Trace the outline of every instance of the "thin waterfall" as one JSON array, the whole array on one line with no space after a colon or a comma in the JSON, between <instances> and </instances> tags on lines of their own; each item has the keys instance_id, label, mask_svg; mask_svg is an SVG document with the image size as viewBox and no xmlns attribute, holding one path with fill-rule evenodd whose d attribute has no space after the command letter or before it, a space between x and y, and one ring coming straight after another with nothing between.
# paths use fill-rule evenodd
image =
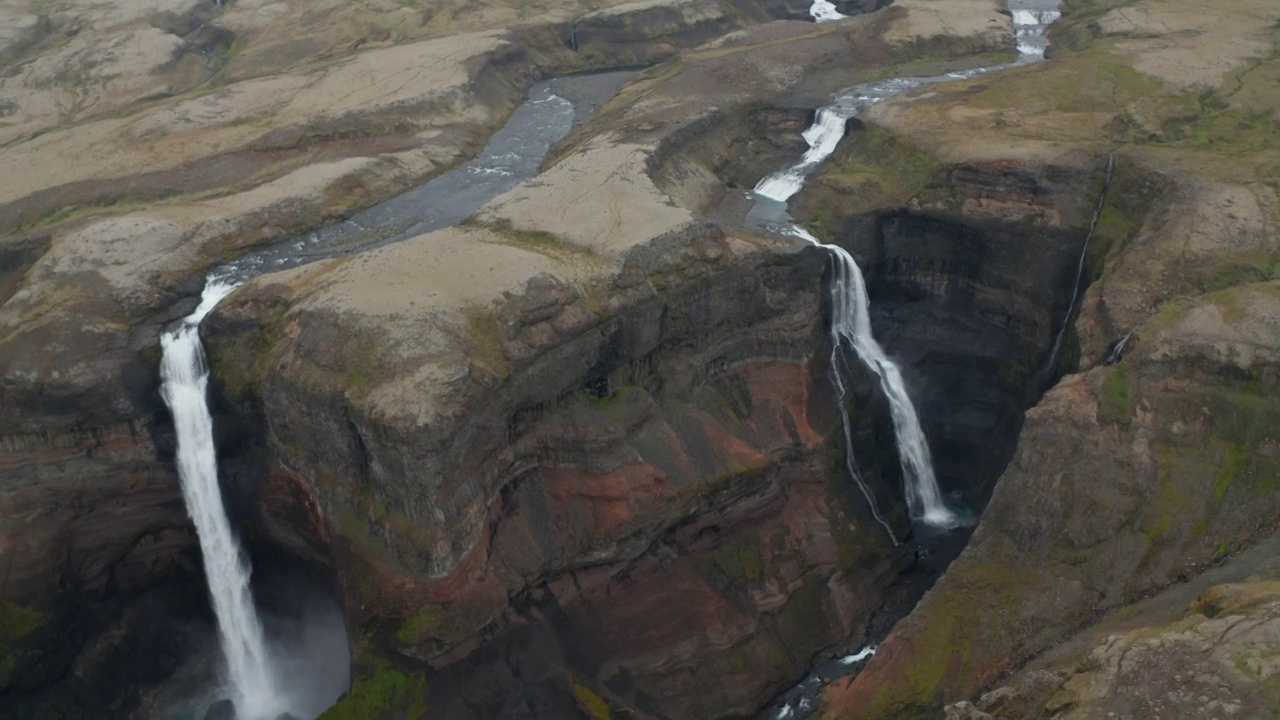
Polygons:
<instances>
[{"instance_id":1,"label":"thin waterfall","mask_svg":"<svg viewBox=\"0 0 1280 720\"><path fill-rule=\"evenodd\" d=\"M239 718L273 718L284 710L250 587L250 568L229 525L220 491L212 421L206 399L209 370L199 335L200 322L236 285L212 279L207 283L198 307L174 330L162 335L161 392L172 413L177 437L177 465L184 499L198 533L210 593L217 622L230 688Z\"/></svg>"},{"instance_id":2,"label":"thin waterfall","mask_svg":"<svg viewBox=\"0 0 1280 720\"><path fill-rule=\"evenodd\" d=\"M839 246L823 244L802 227L791 225L783 231L827 250L832 257L833 275L831 286L833 355L832 373L838 392L846 445L846 467L869 503L873 516L887 531L896 544L898 539L877 508L872 494L856 469L851 452L852 434L846 408L843 403L846 385L836 361L841 343L849 347L876 376L889 402L904 485L904 494L911 520L940 528L958 527L966 522L946 505L936 479L929 446L899 368L887 355L872 334L869 312L869 301L862 272L850 254ZM833 152L843 136L847 120L873 100L863 94L849 104L837 104L818 110L814 124L802 135L811 148L796 165L762 179L755 188L755 194L782 204L803 186L804 178Z\"/></svg>"},{"instance_id":3,"label":"thin waterfall","mask_svg":"<svg viewBox=\"0 0 1280 720\"><path fill-rule=\"evenodd\" d=\"M1095 233L1104 209L1112 179L1114 167L1114 153L1108 156L1104 185L1092 217L1089 230L1084 241L1079 258L1071 297L1061 325L1054 338L1048 358L1038 375L1046 380L1052 373L1066 331L1070 324L1080 292L1090 242Z\"/></svg>"}]
</instances>

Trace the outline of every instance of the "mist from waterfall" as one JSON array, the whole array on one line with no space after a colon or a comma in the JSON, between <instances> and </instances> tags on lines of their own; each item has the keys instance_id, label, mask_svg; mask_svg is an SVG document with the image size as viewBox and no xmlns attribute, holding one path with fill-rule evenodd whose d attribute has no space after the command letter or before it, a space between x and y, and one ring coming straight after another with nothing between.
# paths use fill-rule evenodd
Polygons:
<instances>
[{"instance_id":1,"label":"mist from waterfall","mask_svg":"<svg viewBox=\"0 0 1280 720\"><path fill-rule=\"evenodd\" d=\"M209 370L199 335L199 324L218 302L235 289L235 284L213 281L207 283L197 310L182 320L178 328L162 335L161 392L172 413L177 439L177 465L183 495L198 536L233 700L240 718L271 718L288 709L281 706L281 693L271 664L262 624L257 614L250 586L251 570L228 521L220 491L212 421L206 398Z\"/></svg>"}]
</instances>

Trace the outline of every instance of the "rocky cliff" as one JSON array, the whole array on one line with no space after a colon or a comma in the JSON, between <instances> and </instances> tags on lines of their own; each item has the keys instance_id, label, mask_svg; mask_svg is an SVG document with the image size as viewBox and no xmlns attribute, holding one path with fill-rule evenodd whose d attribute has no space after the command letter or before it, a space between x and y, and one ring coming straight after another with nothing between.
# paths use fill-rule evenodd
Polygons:
<instances>
[{"instance_id":1,"label":"rocky cliff","mask_svg":"<svg viewBox=\"0 0 1280 720\"><path fill-rule=\"evenodd\" d=\"M864 377L852 387L853 443L846 449L831 388L823 253L743 227L744 189L803 150L797 133L835 89L884 77L952 71L1007 59L1013 38L1003 6L989 0L908 0L841 23L765 22L803 14L793 3L685 2L527 6L461 3L239 3L21 8L0 24L0 155L12 172L0 184L0 672L0 703L19 715L95 706L146 714L156 698L139 696L194 653L192 628L207 620L194 541L171 469L172 433L155 391L158 330L189 308L210 265L377 201L467 158L500 125L535 78L567 70L667 60L637 77L550 153L538 178L502 195L460 226L256 279L229 298L205 325L226 497L258 568L303 567L313 588L339 594L353 639L355 683L330 717L723 717L752 715L820 658L892 632L866 670L827 693L825 717L1084 717L1099 713L1178 712L1203 695L1224 712L1268 712L1274 567L1258 557L1275 525L1277 339L1275 9L1261 0L1221 11L1184 1L1071 0L1049 62L917 91L869 110L791 208L817 234L850 250L867 272L877 337L903 365L947 489L983 518L961 555L917 605L964 533L917 548L893 543L842 470L847 451L899 538L909 537L884 401Z\"/></svg>"},{"instance_id":2,"label":"rocky cliff","mask_svg":"<svg viewBox=\"0 0 1280 720\"><path fill-rule=\"evenodd\" d=\"M671 693L670 708L749 712L807 667L813 652L859 640L910 555L863 531L861 509L831 477L833 409L825 386L817 257L712 226L637 179L675 154L664 141L694 118L739 118L781 98L786 130L842 82L842 69L980 54L1007 45L1007 26L968 29L935 46L918 42L916 14L901 10L836 27L784 22L661 68L628 91L606 121L569 141L543 183L515 194L465 228L365 260L323 265L244 291L209 328L219 384L214 398L229 501L258 562L286 558L342 581L353 628L377 628L373 660L472 667L509 642L481 643L493 633L524 634L537 598L554 598L578 619L558 630L571 648L653 605L610 606L627 567L665 567L673 554L704 597L676 632L717 616L725 629L667 658L637 630L606 640L586 659L540 661L550 687L580 703L589 687L636 708ZM120 1L94 10L37 4L6 14L3 57L13 70L0 87L9 183L0 189L2 437L6 703L24 713L68 696L90 706L107 696L122 713L185 655L183 624L203 619L199 565L172 469L173 435L155 389L159 328L188 310L207 267L278 237L345 214L438 172L477 150L535 78L554 71L645 60L803 8L741 5L716 10L731 22L706 26L678 6L554 7L534 21L513 8L181 3L160 9ZM369 278L415 264L434 273L450 301L414 309L411 288L425 276L403 278L401 295L367 296ZM739 679L711 697L683 672L736 647ZM131 642L169 597L192 612L150 624L158 636ZM716 177L677 182L655 170L670 191L723 187ZM860 425L872 474L878 422L870 411ZM598 58L572 38L575 21L593 37ZM480 686L457 684L458 702L475 702ZM811 530L799 529L815 507L825 519ZM789 154L778 149L758 159L759 170ZM737 120L725 142L748 143ZM364 295L370 303L351 316L348 302ZM594 568L591 583L564 587ZM662 52L635 57L640 44Z\"/></svg>"},{"instance_id":3,"label":"rocky cliff","mask_svg":"<svg viewBox=\"0 0 1280 720\"><path fill-rule=\"evenodd\" d=\"M943 702L967 701L1008 672L1045 654L1107 610L1115 611L1153 592L1185 582L1273 531L1277 508L1271 488L1280 476L1273 449L1276 318L1274 304L1276 198L1262 168L1274 159L1275 96L1260 89L1275 60L1275 9L1260 3L1239 5L1229 17L1211 17L1194 6L1072 2L1058 32L1059 52L1051 62L878 107L865 118L891 135L953 162L1035 168L1090 154L1097 161L1113 154L1116 170L1086 259L1090 284L1067 337L1069 373L1028 413L1016 450L969 545L858 678L828 693L824 714L829 717L930 717ZM1138 713L1130 699L1142 694L1174 715L1180 702L1149 669L1182 663L1133 638L1099 651L1072 672L1087 674L1125 654L1121 674L1102 681L1026 675L1027 688L1046 681L1050 691L1020 710L997 711L993 699L975 709L996 716L1086 717L1102 708ZM1230 37L1230 46L1203 63L1183 61ZM1176 634L1158 646L1183 653ZM1004 200L993 193L982 204L998 207ZM889 294L898 272L886 267ZM1194 617L1179 626L1194 636ZM860 188L835 176L826 182Z\"/></svg>"}]
</instances>

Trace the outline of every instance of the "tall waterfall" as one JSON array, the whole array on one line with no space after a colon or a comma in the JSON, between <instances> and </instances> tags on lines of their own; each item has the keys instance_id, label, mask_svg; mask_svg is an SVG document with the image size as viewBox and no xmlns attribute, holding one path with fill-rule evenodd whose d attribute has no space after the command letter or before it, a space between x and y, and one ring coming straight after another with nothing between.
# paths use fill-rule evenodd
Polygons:
<instances>
[{"instance_id":1,"label":"tall waterfall","mask_svg":"<svg viewBox=\"0 0 1280 720\"><path fill-rule=\"evenodd\" d=\"M942 528L959 526L967 522L946 506L935 477L930 450L899 369L873 337L869 321L868 300L863 276L852 256L839 246L823 244L804 229L789 223L782 230L826 249L832 255L833 269L832 295L834 344L846 343L878 378L890 406L911 520ZM756 195L781 206L785 217L785 202L802 188L806 177L834 152L845 133L847 121L872 105L921 86L965 79L1015 66L1043 60L1047 44L1046 27L1060 17L1056 0L1009 0L1018 57L1013 63L977 68L930 77L896 78L858 86L837 94L832 104L818 110L812 125L802 134L809 148L798 163L763 178L754 189ZM815 0L810 11L817 22L841 17L827 0ZM888 529L850 458L847 467L869 502L876 519ZM838 392L843 399L845 383L833 354L833 372ZM849 418L844 418L846 442L850 440Z\"/></svg>"},{"instance_id":2,"label":"tall waterfall","mask_svg":"<svg viewBox=\"0 0 1280 720\"><path fill-rule=\"evenodd\" d=\"M162 335L161 392L172 413L177 437L177 464L185 503L197 530L233 698L239 718L273 718L285 709L268 654L262 625L257 615L250 588L250 569L229 524L220 493L212 421L206 400L208 369L198 330L200 322L236 285L211 279L206 285L199 306L172 331Z\"/></svg>"},{"instance_id":3,"label":"tall waterfall","mask_svg":"<svg viewBox=\"0 0 1280 720\"><path fill-rule=\"evenodd\" d=\"M835 357L840 342L846 343L878 378L880 386L889 402L909 514L912 520L942 528L957 527L965 522L946 505L936 480L929 446L899 368L887 355L873 336L869 313L869 298L861 271L851 255L840 246L823 244L803 228L793 226L791 233L829 251L832 257L833 275L831 285L832 313L831 331L837 350L833 350L833 370L839 394L843 397L845 384ZM850 439L848 412L841 402L841 410L847 443ZM872 512L882 525L889 528L872 502ZM864 486L863 493L870 495Z\"/></svg>"},{"instance_id":4,"label":"tall waterfall","mask_svg":"<svg viewBox=\"0 0 1280 720\"><path fill-rule=\"evenodd\" d=\"M847 446L852 441L850 423L843 401L846 385L838 361L839 348L842 343L851 349L877 377L890 406L908 510L911 520L942 528L958 527L966 522L947 507L936 480L929 446L899 368L887 355L873 336L869 313L869 299L861 271L850 254L838 246L824 244L803 228L791 224L785 231L825 249L832 255L833 277L830 290L832 299L833 377L841 400L840 407ZM878 101L879 95L860 94L819 110L813 124L803 135L810 148L796 165L766 177L756 185L755 194L782 204L801 188L805 177L834 151L844 134L846 121L867 105ZM874 516L896 542L896 535L880 514L869 490L856 471L850 454L846 452L847 468L868 501Z\"/></svg>"}]
</instances>

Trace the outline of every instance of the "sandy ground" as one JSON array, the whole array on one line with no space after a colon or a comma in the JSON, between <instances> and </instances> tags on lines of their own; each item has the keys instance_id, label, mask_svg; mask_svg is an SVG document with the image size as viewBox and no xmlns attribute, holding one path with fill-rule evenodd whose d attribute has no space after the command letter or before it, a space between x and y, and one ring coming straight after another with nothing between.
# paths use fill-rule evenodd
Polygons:
<instances>
[{"instance_id":1,"label":"sandy ground","mask_svg":"<svg viewBox=\"0 0 1280 720\"><path fill-rule=\"evenodd\" d=\"M1008 16L1001 13L1005 8L1005 3L999 0L896 0L893 5L908 11L906 19L893 25L883 36L890 42L898 42L929 38L940 35L959 37L978 35L991 35L999 39L995 41L1012 45L1012 33Z\"/></svg>"}]
</instances>

